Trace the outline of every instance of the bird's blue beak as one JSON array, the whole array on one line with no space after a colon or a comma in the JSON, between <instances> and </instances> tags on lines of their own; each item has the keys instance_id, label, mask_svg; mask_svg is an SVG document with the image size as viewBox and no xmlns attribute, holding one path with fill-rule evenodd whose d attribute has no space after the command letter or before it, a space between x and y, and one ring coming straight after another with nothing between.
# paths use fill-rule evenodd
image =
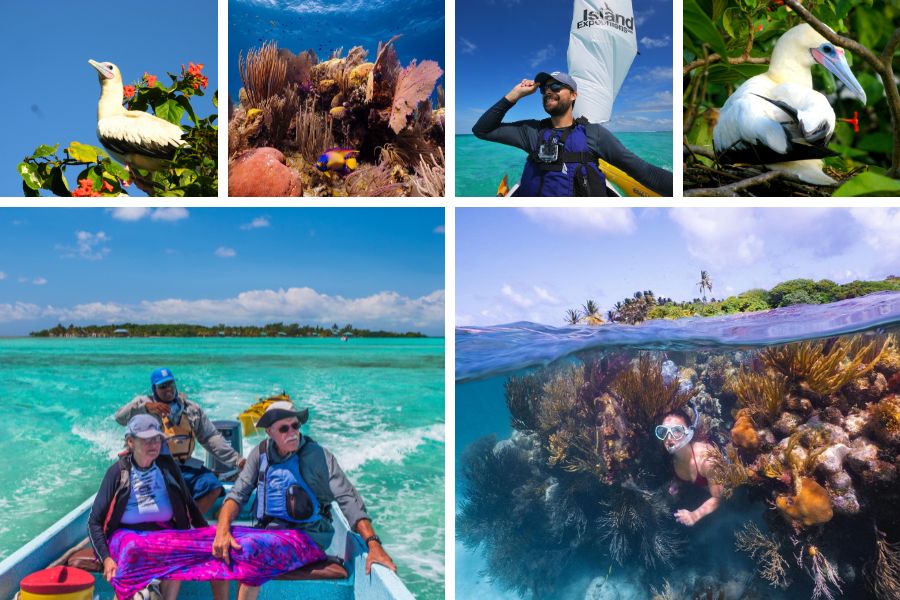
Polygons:
<instances>
[{"instance_id":1,"label":"bird's blue beak","mask_svg":"<svg viewBox=\"0 0 900 600\"><path fill-rule=\"evenodd\" d=\"M857 97L865 105L867 100L865 92L851 71L846 59L844 49L836 47L830 43L826 43L816 48L812 48L810 51L815 61L824 67L842 81L851 93Z\"/></svg>"}]
</instances>

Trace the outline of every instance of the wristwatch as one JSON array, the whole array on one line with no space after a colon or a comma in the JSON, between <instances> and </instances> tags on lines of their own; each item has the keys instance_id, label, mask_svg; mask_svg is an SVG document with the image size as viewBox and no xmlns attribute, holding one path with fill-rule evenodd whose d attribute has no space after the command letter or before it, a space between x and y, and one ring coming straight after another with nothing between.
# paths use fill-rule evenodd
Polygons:
<instances>
[{"instance_id":1,"label":"wristwatch","mask_svg":"<svg viewBox=\"0 0 900 600\"><path fill-rule=\"evenodd\" d=\"M377 543L382 544L381 540L377 535L373 534L365 539L365 543L367 548L371 541L379 542Z\"/></svg>"}]
</instances>

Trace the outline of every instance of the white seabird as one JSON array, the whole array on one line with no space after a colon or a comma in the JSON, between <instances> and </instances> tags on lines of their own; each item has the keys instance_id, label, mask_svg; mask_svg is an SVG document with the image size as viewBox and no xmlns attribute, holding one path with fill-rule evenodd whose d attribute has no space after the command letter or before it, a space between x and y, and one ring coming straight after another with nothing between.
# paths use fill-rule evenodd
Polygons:
<instances>
[{"instance_id":1,"label":"white seabird","mask_svg":"<svg viewBox=\"0 0 900 600\"><path fill-rule=\"evenodd\" d=\"M101 143L111 156L124 165L152 171L162 170L165 161L172 158L178 146L182 144L183 131L181 127L146 112L127 110L123 105L124 91L121 73L115 64L109 62L101 63L90 59L88 63L98 71L101 88L97 117L97 135Z\"/></svg>"},{"instance_id":2,"label":"white seabird","mask_svg":"<svg viewBox=\"0 0 900 600\"><path fill-rule=\"evenodd\" d=\"M721 111L713 133L714 149L720 162L726 164L742 163L763 164L772 169L784 170L809 183L820 185L836 184L834 180L822 171L822 158L835 154L826 148L835 128L835 113L825 96L813 89L811 67L817 62L842 81L852 95L866 103L866 94L851 71L842 49L829 42L807 23L794 27L781 36L774 48L768 71L747 80L727 100Z\"/></svg>"}]
</instances>

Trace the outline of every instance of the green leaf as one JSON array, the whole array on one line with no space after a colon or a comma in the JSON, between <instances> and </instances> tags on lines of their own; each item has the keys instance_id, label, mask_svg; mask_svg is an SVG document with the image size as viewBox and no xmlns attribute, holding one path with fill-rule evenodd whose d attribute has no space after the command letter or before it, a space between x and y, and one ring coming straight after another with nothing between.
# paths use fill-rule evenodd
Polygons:
<instances>
[{"instance_id":1,"label":"green leaf","mask_svg":"<svg viewBox=\"0 0 900 600\"><path fill-rule=\"evenodd\" d=\"M885 132L874 132L863 136L856 145L859 149L888 155L892 153L893 147L893 143L892 134Z\"/></svg>"},{"instance_id":2,"label":"green leaf","mask_svg":"<svg viewBox=\"0 0 900 600\"><path fill-rule=\"evenodd\" d=\"M726 3L727 5L727 0L712 0L712 14L711 16L713 21L718 21L721 17L725 9Z\"/></svg>"},{"instance_id":3,"label":"green leaf","mask_svg":"<svg viewBox=\"0 0 900 600\"><path fill-rule=\"evenodd\" d=\"M725 10L722 16L722 26L731 38L736 38L735 30L735 26L739 24L743 21L743 14L741 10L735 7L730 7Z\"/></svg>"},{"instance_id":4,"label":"green leaf","mask_svg":"<svg viewBox=\"0 0 900 600\"><path fill-rule=\"evenodd\" d=\"M212 100L214 107L218 108L218 94L217 89L214 93Z\"/></svg>"},{"instance_id":5,"label":"green leaf","mask_svg":"<svg viewBox=\"0 0 900 600\"><path fill-rule=\"evenodd\" d=\"M179 124L184 111L184 109L176 100L170 99L154 108L157 117L161 118L175 124Z\"/></svg>"},{"instance_id":6,"label":"green leaf","mask_svg":"<svg viewBox=\"0 0 900 600\"><path fill-rule=\"evenodd\" d=\"M40 158L48 156L55 153L59 145L57 144L53 146L45 145L41 145L36 148L31 158Z\"/></svg>"},{"instance_id":7,"label":"green leaf","mask_svg":"<svg viewBox=\"0 0 900 600\"><path fill-rule=\"evenodd\" d=\"M844 157L851 158L862 158L867 156L868 152L839 144L831 143L828 148L839 153Z\"/></svg>"},{"instance_id":8,"label":"green leaf","mask_svg":"<svg viewBox=\"0 0 900 600\"><path fill-rule=\"evenodd\" d=\"M93 163L108 157L107 153L103 150L94 146L73 141L66 151L73 160L84 163Z\"/></svg>"},{"instance_id":9,"label":"green leaf","mask_svg":"<svg viewBox=\"0 0 900 600\"><path fill-rule=\"evenodd\" d=\"M177 96L176 100L181 107L186 111L193 122L196 126L198 124L198 120L189 101L187 97L181 96Z\"/></svg>"},{"instance_id":10,"label":"green leaf","mask_svg":"<svg viewBox=\"0 0 900 600\"><path fill-rule=\"evenodd\" d=\"M23 192L26 197L39 197L40 195L39 191L31 188L23 180Z\"/></svg>"},{"instance_id":11,"label":"green leaf","mask_svg":"<svg viewBox=\"0 0 900 600\"><path fill-rule=\"evenodd\" d=\"M834 196L846 197L851 196L900 196L900 181L870 172L865 172L854 177L842 185L834 192Z\"/></svg>"},{"instance_id":12,"label":"green leaf","mask_svg":"<svg viewBox=\"0 0 900 600\"><path fill-rule=\"evenodd\" d=\"M858 75L858 81L865 92L867 97L867 106L875 106L884 96L884 88L881 83L875 75L869 72L863 72Z\"/></svg>"},{"instance_id":13,"label":"green leaf","mask_svg":"<svg viewBox=\"0 0 900 600\"><path fill-rule=\"evenodd\" d=\"M42 186L42 179L38 174L37 169L34 164L23 162L18 164L17 171L23 179L24 185L33 190L39 190Z\"/></svg>"},{"instance_id":14,"label":"green leaf","mask_svg":"<svg viewBox=\"0 0 900 600\"><path fill-rule=\"evenodd\" d=\"M685 0L683 11L683 24L686 30L699 39L707 43L717 52L723 57L728 56L725 43L715 25L706 13L704 13L695 0Z\"/></svg>"},{"instance_id":15,"label":"green leaf","mask_svg":"<svg viewBox=\"0 0 900 600\"><path fill-rule=\"evenodd\" d=\"M49 190L58 196L72 196L62 168L63 167L58 166L52 169L50 173L49 184Z\"/></svg>"},{"instance_id":16,"label":"green leaf","mask_svg":"<svg viewBox=\"0 0 900 600\"><path fill-rule=\"evenodd\" d=\"M111 160L104 160L102 164L104 170L120 180L126 181L130 180L131 176L129 172L117 163Z\"/></svg>"}]
</instances>

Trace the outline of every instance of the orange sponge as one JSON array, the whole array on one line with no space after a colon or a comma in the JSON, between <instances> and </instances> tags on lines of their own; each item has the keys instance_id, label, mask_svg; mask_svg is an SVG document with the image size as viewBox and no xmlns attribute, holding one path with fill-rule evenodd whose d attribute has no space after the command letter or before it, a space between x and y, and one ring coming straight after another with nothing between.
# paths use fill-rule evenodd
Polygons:
<instances>
[{"instance_id":1,"label":"orange sponge","mask_svg":"<svg viewBox=\"0 0 900 600\"><path fill-rule=\"evenodd\" d=\"M804 477L799 480L799 492L794 496L783 495L776 498L776 506L785 516L806 526L810 526L827 522L834 516L828 492L812 478Z\"/></svg>"},{"instance_id":2,"label":"orange sponge","mask_svg":"<svg viewBox=\"0 0 900 600\"><path fill-rule=\"evenodd\" d=\"M746 412L742 409L739 413L734 426L731 431L731 436L733 443L737 446L746 450L756 450L759 446L760 441L752 420Z\"/></svg>"}]
</instances>

